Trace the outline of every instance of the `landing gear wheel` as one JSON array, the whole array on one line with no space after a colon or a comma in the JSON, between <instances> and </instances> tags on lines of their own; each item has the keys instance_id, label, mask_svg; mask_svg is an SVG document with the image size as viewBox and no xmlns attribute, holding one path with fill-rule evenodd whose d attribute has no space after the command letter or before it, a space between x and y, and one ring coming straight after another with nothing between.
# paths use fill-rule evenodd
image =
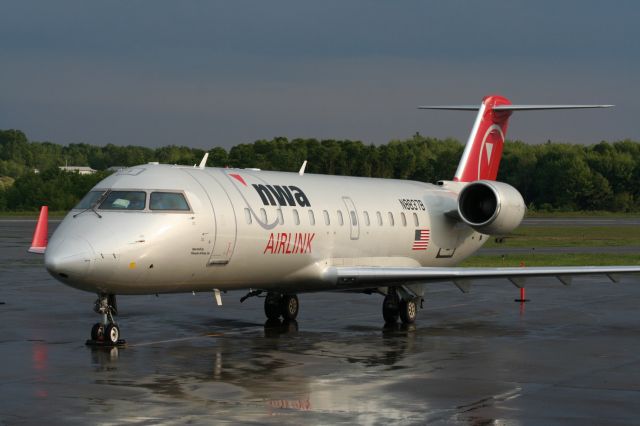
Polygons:
<instances>
[{"instance_id":1,"label":"landing gear wheel","mask_svg":"<svg viewBox=\"0 0 640 426\"><path fill-rule=\"evenodd\" d=\"M282 314L282 308L281 303L282 299L282 295L278 293L272 292L268 292L265 298L264 307L265 314L269 320L278 320Z\"/></svg>"},{"instance_id":2,"label":"landing gear wheel","mask_svg":"<svg viewBox=\"0 0 640 426\"><path fill-rule=\"evenodd\" d=\"M383 316L385 323L390 324L398 322L399 310L399 297L395 292L391 292L385 296L383 303Z\"/></svg>"},{"instance_id":3,"label":"landing gear wheel","mask_svg":"<svg viewBox=\"0 0 640 426\"><path fill-rule=\"evenodd\" d=\"M299 303L298 299L296 295L283 295L281 302L281 310L284 321L288 321L295 320L298 314L299 310Z\"/></svg>"},{"instance_id":4,"label":"landing gear wheel","mask_svg":"<svg viewBox=\"0 0 640 426\"><path fill-rule=\"evenodd\" d=\"M106 328L104 337L106 342L112 345L116 345L118 343L120 335L119 327L115 324L109 324Z\"/></svg>"},{"instance_id":5,"label":"landing gear wheel","mask_svg":"<svg viewBox=\"0 0 640 426\"><path fill-rule=\"evenodd\" d=\"M405 301L404 300L400 302L400 309L399 313L403 324L413 324L417 317L417 305L415 299Z\"/></svg>"},{"instance_id":6,"label":"landing gear wheel","mask_svg":"<svg viewBox=\"0 0 640 426\"><path fill-rule=\"evenodd\" d=\"M101 323L98 323L94 324L91 330L91 339L94 341L102 341L104 340L105 330L105 326Z\"/></svg>"},{"instance_id":7,"label":"landing gear wheel","mask_svg":"<svg viewBox=\"0 0 640 426\"><path fill-rule=\"evenodd\" d=\"M87 346L107 347L124 346L126 343L121 337L119 328L116 324L115 317L117 313L116 296L112 294L98 294L98 298L94 304L94 311L101 316L102 320L92 326L91 333L91 339L86 341Z\"/></svg>"}]
</instances>

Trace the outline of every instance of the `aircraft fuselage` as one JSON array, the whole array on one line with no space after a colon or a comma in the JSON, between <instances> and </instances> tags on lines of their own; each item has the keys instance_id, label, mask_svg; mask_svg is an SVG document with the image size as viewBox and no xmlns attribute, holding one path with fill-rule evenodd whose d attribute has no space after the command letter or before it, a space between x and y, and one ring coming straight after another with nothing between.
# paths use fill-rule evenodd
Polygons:
<instances>
[{"instance_id":1,"label":"aircraft fuselage","mask_svg":"<svg viewBox=\"0 0 640 426\"><path fill-rule=\"evenodd\" d=\"M462 186L451 181L443 186L410 181L260 171L256 170L207 168L147 164L123 170L101 181L92 191L121 193L125 199L135 192L141 204L132 210L130 200L115 200L110 209L97 207L95 212L74 209L64 219L52 237L45 254L45 264L54 277L71 286L88 291L109 294L143 294L256 288L270 290L294 289L299 292L349 288L347 284L338 282L329 272L332 266L381 266L394 267L451 266L471 255L487 240L487 236L476 232L464 223L447 218L444 213L457 210L457 192ZM151 193L182 193L188 204L185 210L173 210L151 205Z\"/></svg>"}]
</instances>

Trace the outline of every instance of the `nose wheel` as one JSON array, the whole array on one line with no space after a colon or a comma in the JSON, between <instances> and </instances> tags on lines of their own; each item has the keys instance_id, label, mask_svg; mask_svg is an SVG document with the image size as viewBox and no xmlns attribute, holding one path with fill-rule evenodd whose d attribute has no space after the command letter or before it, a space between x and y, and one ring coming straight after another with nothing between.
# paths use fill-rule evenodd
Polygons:
<instances>
[{"instance_id":1,"label":"nose wheel","mask_svg":"<svg viewBox=\"0 0 640 426\"><path fill-rule=\"evenodd\" d=\"M122 346L127 342L120 338L120 330L115 320L117 313L116 295L110 295L100 294L94 305L94 311L102 317L101 322L96 323L92 326L91 333L91 339L87 340L86 344L92 346L103 346L107 347Z\"/></svg>"}]
</instances>

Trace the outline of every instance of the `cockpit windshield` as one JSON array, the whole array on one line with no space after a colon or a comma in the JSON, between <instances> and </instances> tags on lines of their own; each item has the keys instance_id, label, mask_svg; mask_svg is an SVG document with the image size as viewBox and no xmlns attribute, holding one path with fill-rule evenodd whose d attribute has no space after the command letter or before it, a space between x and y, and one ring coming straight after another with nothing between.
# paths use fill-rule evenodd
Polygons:
<instances>
[{"instance_id":1,"label":"cockpit windshield","mask_svg":"<svg viewBox=\"0 0 640 426\"><path fill-rule=\"evenodd\" d=\"M133 211L138 211L145 210L147 198L147 191L140 191L99 189L91 191L85 195L83 199L73 208L77 210L87 210L91 209L106 210ZM180 192L158 191L151 191L149 201L149 210L154 211L190 212L191 208L184 194Z\"/></svg>"},{"instance_id":2,"label":"cockpit windshield","mask_svg":"<svg viewBox=\"0 0 640 426\"><path fill-rule=\"evenodd\" d=\"M142 191L111 191L100 205L98 208L108 210L144 210L146 201L146 192Z\"/></svg>"},{"instance_id":3,"label":"cockpit windshield","mask_svg":"<svg viewBox=\"0 0 640 426\"><path fill-rule=\"evenodd\" d=\"M73 209L81 209L83 210L92 208L99 200L101 196L105 193L105 190L94 190L86 194L81 200Z\"/></svg>"},{"instance_id":4,"label":"cockpit windshield","mask_svg":"<svg viewBox=\"0 0 640 426\"><path fill-rule=\"evenodd\" d=\"M190 208L183 194L182 193L164 192L152 192L150 196L150 210L166 210L189 211Z\"/></svg>"}]
</instances>

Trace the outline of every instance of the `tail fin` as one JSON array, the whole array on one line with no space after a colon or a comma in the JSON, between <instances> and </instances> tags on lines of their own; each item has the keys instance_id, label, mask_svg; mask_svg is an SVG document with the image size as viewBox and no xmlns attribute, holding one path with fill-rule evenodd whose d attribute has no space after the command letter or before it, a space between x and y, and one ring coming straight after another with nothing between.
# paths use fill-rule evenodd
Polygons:
<instances>
[{"instance_id":1,"label":"tail fin","mask_svg":"<svg viewBox=\"0 0 640 426\"><path fill-rule=\"evenodd\" d=\"M491 95L483 98L481 106L421 106L420 109L460 110L479 111L453 180L463 182L471 182L477 180L495 180L497 176L507 130L509 118L514 111L562 109L605 108L613 105L512 105L507 98L497 95Z\"/></svg>"}]
</instances>

